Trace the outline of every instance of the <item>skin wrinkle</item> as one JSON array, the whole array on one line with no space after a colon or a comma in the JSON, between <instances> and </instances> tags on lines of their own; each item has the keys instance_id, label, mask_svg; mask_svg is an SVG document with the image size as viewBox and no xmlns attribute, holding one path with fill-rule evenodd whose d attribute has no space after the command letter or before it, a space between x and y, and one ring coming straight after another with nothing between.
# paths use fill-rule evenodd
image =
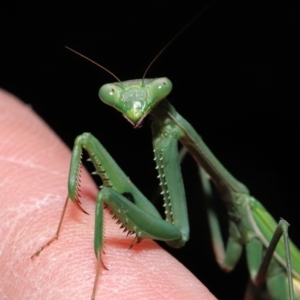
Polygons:
<instances>
[{"instance_id":1,"label":"skin wrinkle","mask_svg":"<svg viewBox=\"0 0 300 300\"><path fill-rule=\"evenodd\" d=\"M43 167L42 165L38 165L30 161L25 161L25 162L12 157L7 157L0 155L0 161L12 163L26 168L30 168L45 172L54 175L58 175L62 177L65 177L65 174L63 174L52 169Z\"/></svg>"}]
</instances>

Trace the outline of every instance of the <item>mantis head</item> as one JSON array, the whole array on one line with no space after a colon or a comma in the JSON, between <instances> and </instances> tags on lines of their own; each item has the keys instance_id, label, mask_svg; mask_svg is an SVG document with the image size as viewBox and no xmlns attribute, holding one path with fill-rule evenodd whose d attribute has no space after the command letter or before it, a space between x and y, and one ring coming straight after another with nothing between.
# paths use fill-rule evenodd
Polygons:
<instances>
[{"instance_id":1,"label":"mantis head","mask_svg":"<svg viewBox=\"0 0 300 300\"><path fill-rule=\"evenodd\" d=\"M140 127L144 119L159 103L162 100L172 91L172 82L166 77L161 78L151 79L140 79L106 84L101 87L99 91L99 96L102 101L120 111L122 114L135 128Z\"/></svg>"}]
</instances>

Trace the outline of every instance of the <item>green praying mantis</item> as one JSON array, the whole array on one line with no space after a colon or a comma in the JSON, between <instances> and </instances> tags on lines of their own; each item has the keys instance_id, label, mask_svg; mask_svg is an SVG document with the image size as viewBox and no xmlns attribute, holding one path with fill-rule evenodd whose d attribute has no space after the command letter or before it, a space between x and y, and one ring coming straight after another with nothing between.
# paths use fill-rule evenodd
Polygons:
<instances>
[{"instance_id":1,"label":"green praying mantis","mask_svg":"<svg viewBox=\"0 0 300 300\"><path fill-rule=\"evenodd\" d=\"M213 246L218 264L226 271L232 270L239 259L244 245L246 250L246 254L251 280L247 293L252 294L252 290L266 281L268 291L273 299L299 299L300 260L299 251L288 238L286 221L282 220L277 224L260 203L250 195L248 189L227 171L208 148L195 130L175 109L166 99L172 88L172 83L168 78L133 80L108 84L100 88L99 95L103 102L117 109L137 129L148 115L152 121L153 143L154 153L160 180L166 215L165 222L150 201L138 190L97 139L89 133L85 133L76 138L71 160L68 185L69 192L64 207L63 214L69 198L84 212L80 204L78 185L83 148L87 151L98 175L102 178L103 185L97 196L94 247L97 260L97 270L92 298L95 299L98 278L102 262L101 255L103 248L103 208L107 207L128 234L135 234L133 245L147 238L164 241L172 247L182 247L189 238L189 228L184 190L177 147L178 140L194 158L198 165L204 196L209 205L208 216L212 237ZM213 209L210 205L212 197L211 182L225 202L229 218L229 237L225 248L220 232L219 224ZM39 249L33 256L37 255L58 236L63 216L61 217L56 236ZM284 240L278 238L283 234Z\"/></svg>"}]
</instances>

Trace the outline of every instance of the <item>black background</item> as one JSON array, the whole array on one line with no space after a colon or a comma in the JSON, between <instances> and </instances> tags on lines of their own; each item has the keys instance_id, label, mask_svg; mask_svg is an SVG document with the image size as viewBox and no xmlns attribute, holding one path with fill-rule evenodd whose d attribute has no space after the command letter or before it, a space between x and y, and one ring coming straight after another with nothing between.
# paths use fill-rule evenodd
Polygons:
<instances>
[{"instance_id":1,"label":"black background","mask_svg":"<svg viewBox=\"0 0 300 300\"><path fill-rule=\"evenodd\" d=\"M230 1L217 2L202 15L167 49L150 70L147 78L166 76L172 80L174 87L169 99L181 114L191 122L215 154L234 175L248 186L254 196L263 203L277 220L282 216L291 223L290 235L299 246L299 196L297 192L299 160L299 120L298 116L299 82L299 1L282 1L278 4L264 2L243 4ZM0 85L26 102L51 126L68 146L72 147L75 136L85 131L91 131L98 138L141 190L150 198L157 185L151 146L151 134L147 121L141 130L136 130L115 111L101 103L97 95L99 87L103 84L115 80L107 73L65 49L64 45L74 48L108 68L123 80L140 78L149 62L170 39L208 3L185 0L182 4L172 1L162 1L151 3L147 1L99 2L97 6L80 3L68 6L60 5L2 3L1 10ZM191 228L190 242L181 250L166 248L194 273L219 299L242 299L248 276L244 257L235 270L229 275L222 272L217 265L212 252L204 208L200 195L195 166L192 159L187 159L183 167ZM220 204L220 214L225 236L227 229L225 211Z\"/></svg>"}]
</instances>

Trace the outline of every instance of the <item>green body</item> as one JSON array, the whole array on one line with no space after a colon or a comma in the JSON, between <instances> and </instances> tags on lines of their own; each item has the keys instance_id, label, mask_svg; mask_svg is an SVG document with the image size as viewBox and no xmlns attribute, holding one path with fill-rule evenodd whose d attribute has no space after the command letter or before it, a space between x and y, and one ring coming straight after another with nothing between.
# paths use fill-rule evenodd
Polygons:
<instances>
[{"instance_id":1,"label":"green body","mask_svg":"<svg viewBox=\"0 0 300 300\"><path fill-rule=\"evenodd\" d=\"M153 205L130 180L98 140L89 133L85 133L76 138L72 154L68 186L68 197L84 212L80 205L79 196L79 180L83 148L87 151L98 175L102 178L103 184L96 197L95 230L94 248L98 264L92 298L95 299L97 281L102 263L101 254L103 247L103 211L106 206L125 232L136 235L132 244L146 238L164 241L173 247L182 247L189 238L189 228L187 208L178 152L178 141L193 156L199 168L200 181L203 189L203 198L207 203L207 212L216 260L222 269L228 271L233 270L245 247L250 279L246 296L252 299L251 295L267 289L271 299L295 299L300 299L300 252L288 237L288 223L283 220L277 223L261 204L249 194L247 187L232 176L215 157L192 126L185 120L165 98L172 90L172 84L168 78L134 80L103 85L100 89L99 95L103 102L117 109L135 128L140 127L147 114L152 119L153 147L165 208L166 220L163 219ZM210 180L219 193L227 208L229 223L229 236L225 247L221 233L219 223L212 205L212 193ZM56 236L42 247L35 255L39 254L46 246L58 237L59 225Z\"/></svg>"},{"instance_id":2,"label":"green body","mask_svg":"<svg viewBox=\"0 0 300 300\"><path fill-rule=\"evenodd\" d=\"M78 204L77 190L82 148L87 150L98 174L103 179L103 186L97 196L96 220L95 225L95 251L98 262L101 261L101 252L103 248L103 206L107 207L128 234L135 234L135 241L139 242L143 239L148 238L166 241L171 247L182 247L189 238L189 229L187 209L178 153L178 141L182 144L193 157L199 166L204 197L208 204L208 218L211 230L213 246L218 263L226 271L233 269L245 246L247 259L251 280L247 295L254 289L259 288L265 282L272 299L293 299L293 280L296 293L296 298L300 300L300 295L296 288L300 279L300 259L299 250L288 240L287 231L288 225L283 219L277 224L261 204L250 195L247 187L234 178L223 166L208 148L195 130L174 108L165 98L170 92L173 84L166 78L135 80L103 85L100 89L99 95L103 102L117 109L135 128L140 127L147 114L152 119L153 145L155 159L157 166L164 203L166 218L165 222L155 208L133 184L118 166L113 159L100 143L90 133L85 133L76 139L72 157L69 179L69 196L71 200ZM225 248L217 219L211 203L211 187L207 175L223 199L227 208L229 223L229 237ZM286 240L280 239L282 232ZM274 235L277 227L279 234ZM275 240L271 242L273 235Z\"/></svg>"}]
</instances>

